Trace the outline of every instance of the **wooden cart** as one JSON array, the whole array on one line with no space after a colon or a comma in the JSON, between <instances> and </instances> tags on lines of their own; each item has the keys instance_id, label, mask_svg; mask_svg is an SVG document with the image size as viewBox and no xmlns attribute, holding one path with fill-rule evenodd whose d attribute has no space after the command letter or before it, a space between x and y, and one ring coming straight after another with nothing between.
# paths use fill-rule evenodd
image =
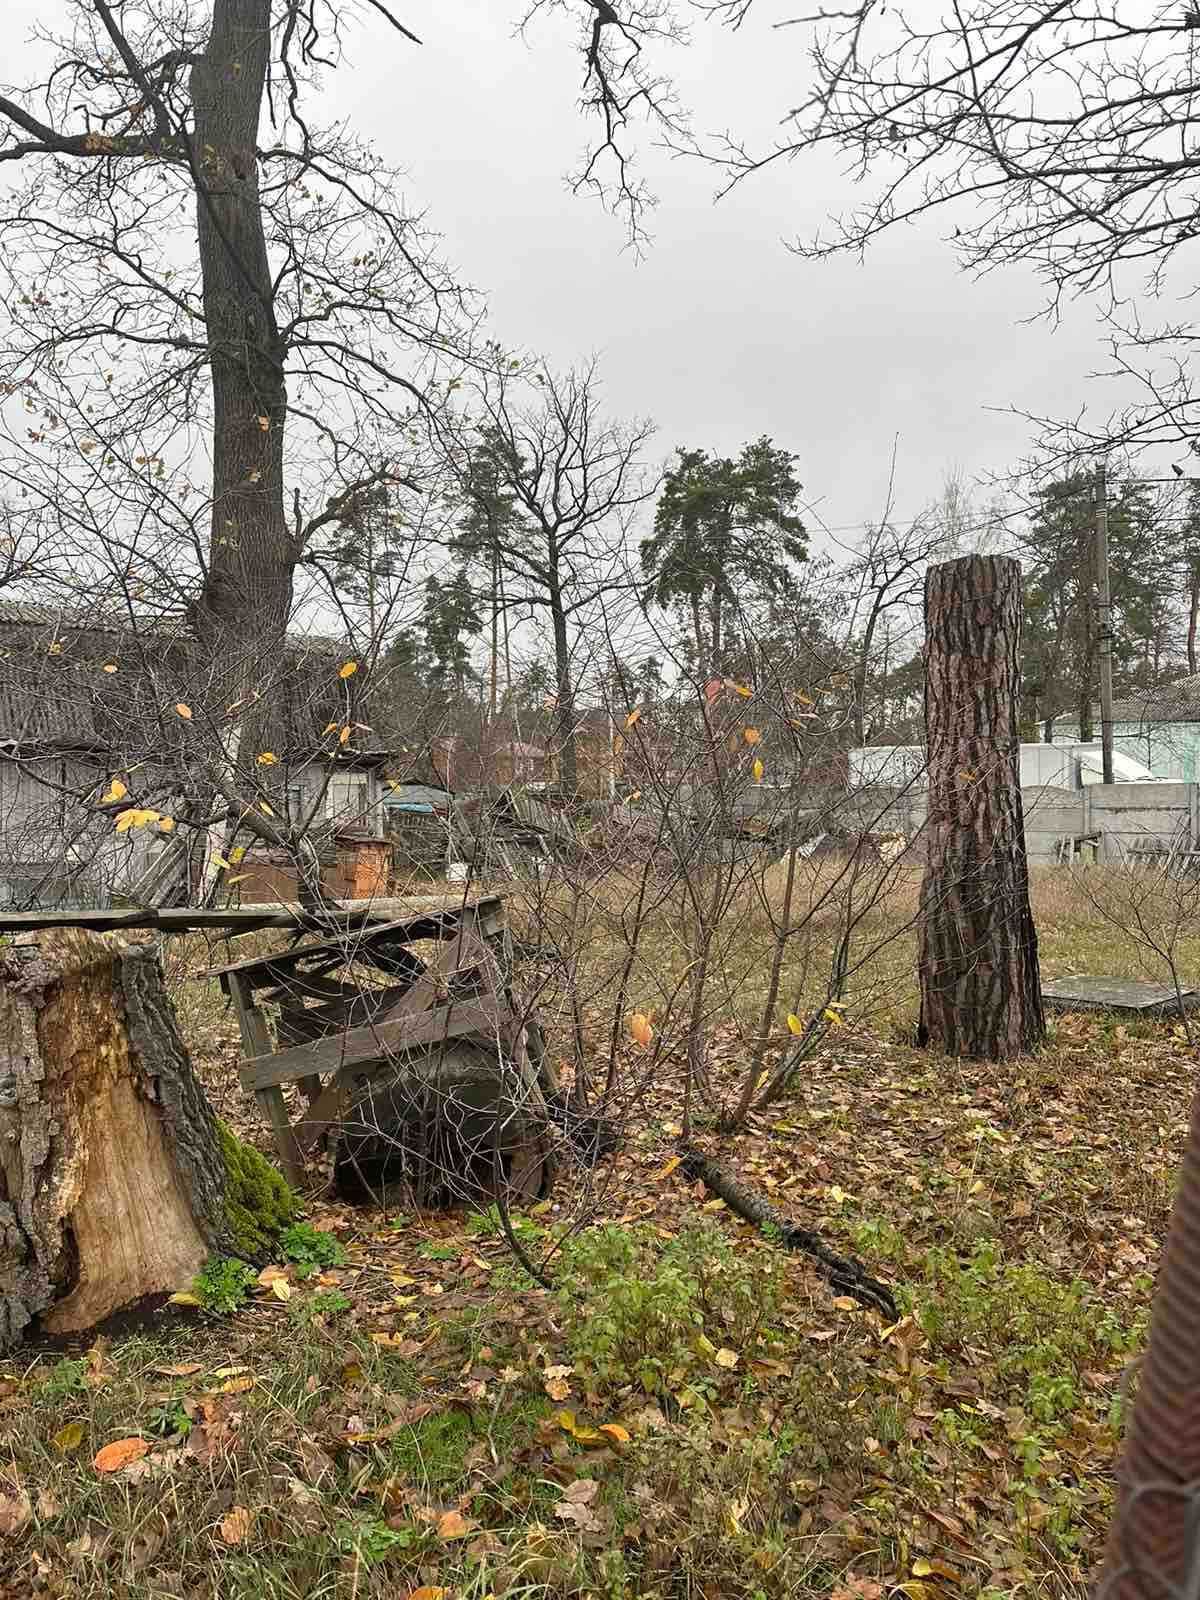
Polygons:
<instances>
[{"instance_id":1,"label":"wooden cart","mask_svg":"<svg viewBox=\"0 0 1200 1600\"><path fill-rule=\"evenodd\" d=\"M499 1171L510 1192L523 1199L541 1197L553 1179L553 1148L546 1101L558 1092L536 1019L521 1008L512 986L512 949L502 899L432 896L408 902L402 916L391 901L387 918L295 944L291 949L213 969L238 1016L244 1053L240 1075L271 1123L283 1170L296 1188L306 1183L311 1155L330 1135L339 1141L339 1160L379 1169L391 1160L419 1205L446 1189L468 1199ZM306 1108L290 1115L283 1086L296 1083ZM432 960L412 948L424 941L437 941ZM277 1007L273 1042L267 1006Z\"/></svg>"}]
</instances>

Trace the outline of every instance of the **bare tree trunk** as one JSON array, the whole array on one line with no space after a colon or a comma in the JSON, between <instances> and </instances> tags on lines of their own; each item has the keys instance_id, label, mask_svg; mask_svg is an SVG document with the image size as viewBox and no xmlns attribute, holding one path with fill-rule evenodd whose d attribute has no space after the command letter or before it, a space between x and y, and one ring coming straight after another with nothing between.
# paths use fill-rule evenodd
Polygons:
<instances>
[{"instance_id":1,"label":"bare tree trunk","mask_svg":"<svg viewBox=\"0 0 1200 1600\"><path fill-rule=\"evenodd\" d=\"M559 786L572 798L578 794L579 783L578 772L575 696L570 657L570 644L566 618L559 593L555 589L551 595L551 610L555 657L556 689L556 740L558 747Z\"/></svg>"},{"instance_id":2,"label":"bare tree trunk","mask_svg":"<svg viewBox=\"0 0 1200 1600\"><path fill-rule=\"evenodd\" d=\"M165 991L156 946L70 929L0 951L0 1346L11 1344L36 1317L47 1332L82 1330L143 1297L184 1287L213 1250L254 1257L293 1214L291 1195L276 1172L219 1126L195 1076Z\"/></svg>"},{"instance_id":3,"label":"bare tree trunk","mask_svg":"<svg viewBox=\"0 0 1200 1600\"><path fill-rule=\"evenodd\" d=\"M199 169L197 228L214 401L212 535L202 615L217 619L227 640L248 623L255 637L282 633L290 609L293 551L283 508L283 444L286 413L283 342L276 323L273 284L264 231L257 167L257 136L271 41L271 0L215 0L207 50L192 71L196 159Z\"/></svg>"},{"instance_id":4,"label":"bare tree trunk","mask_svg":"<svg viewBox=\"0 0 1200 1600\"><path fill-rule=\"evenodd\" d=\"M1035 1048L1044 1036L1036 935L1030 907L1019 774L1019 645L1021 590L1019 563L1009 558L973 556L931 567L926 578L926 720L929 787L926 872L921 889L920 922L921 1042L947 1054L995 1060L1012 1058Z\"/></svg>"},{"instance_id":5,"label":"bare tree trunk","mask_svg":"<svg viewBox=\"0 0 1200 1600\"><path fill-rule=\"evenodd\" d=\"M1200 615L1200 568L1194 568L1189 576L1188 603L1187 658L1189 675L1195 675L1197 671L1197 626Z\"/></svg>"},{"instance_id":6,"label":"bare tree trunk","mask_svg":"<svg viewBox=\"0 0 1200 1600\"><path fill-rule=\"evenodd\" d=\"M1103 1577L1097 1592L1109 1600L1149 1600L1152 1596L1194 1593L1196 1559L1196 1485L1200 1477L1200 1278L1200 1092L1193 1101L1189 1135L1153 1304L1148 1348L1142 1364L1133 1415L1118 1472L1118 1499L1106 1546Z\"/></svg>"}]
</instances>

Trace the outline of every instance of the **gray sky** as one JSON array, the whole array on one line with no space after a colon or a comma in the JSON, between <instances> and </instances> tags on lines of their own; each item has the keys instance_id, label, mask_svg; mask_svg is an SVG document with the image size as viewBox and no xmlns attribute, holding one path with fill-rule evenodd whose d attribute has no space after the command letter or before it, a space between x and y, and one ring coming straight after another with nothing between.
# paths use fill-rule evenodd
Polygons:
<instances>
[{"instance_id":1,"label":"gray sky","mask_svg":"<svg viewBox=\"0 0 1200 1600\"><path fill-rule=\"evenodd\" d=\"M540 22L525 42L512 32L513 7L498 0L409 0L401 13L425 42L419 50L372 29L370 51L352 46L358 65L330 97L412 174L412 190L469 278L487 291L499 336L562 363L598 351L613 409L654 418L665 455L678 443L731 449L763 432L798 453L802 479L827 522L837 526L877 516L884 502L892 438L899 433L899 515L914 514L953 466L970 475L1005 469L1024 450L1027 426L987 406L1072 414L1088 395L1087 374L1102 364L1093 309L1076 307L1056 332L1043 322L1021 326L1043 301L1033 276L1009 270L980 281L964 276L935 230L910 229L885 238L862 266L846 258L823 264L800 262L783 244L847 203L854 189L834 164L806 160L771 169L714 206L715 170L648 150L643 166L660 198L653 248L641 263L624 251L621 225L588 198L571 196L563 180L585 139L575 102L581 67L563 31ZM698 130L730 128L768 143L782 108L797 102L804 79L803 29L773 30L759 21L738 34L700 25L691 49L672 53Z\"/></svg>"},{"instance_id":2,"label":"gray sky","mask_svg":"<svg viewBox=\"0 0 1200 1600\"><path fill-rule=\"evenodd\" d=\"M678 443L731 450L763 432L797 453L806 490L828 525L849 530L883 509L893 436L899 435L897 516L914 515L954 467L969 477L1005 469L1023 452L1027 426L988 407L1071 414L1098 388L1086 376L1103 362L1092 308L1073 308L1057 331L1040 321L1022 325L1042 304L1033 276L1009 269L980 281L965 277L935 230L909 229L885 238L862 266L846 258L825 264L801 263L783 244L853 198L852 186L833 164L807 160L770 170L714 206L715 171L648 148L642 164L660 198L652 249L641 262L623 248L622 226L589 198L571 196L563 179L586 139L576 102L581 65L563 28L540 21L527 42L512 31L519 4L498 0L403 0L397 11L425 42L414 48L379 22L350 37L351 68L331 77L314 115L321 121L345 118L411 175L409 204L423 209L465 279L487 292L496 337L562 365L597 352L613 413L653 418L664 458ZM698 24L693 48L669 55L699 130L731 128L752 142L769 143L780 111L800 99L805 74L803 29L771 30L766 8L740 34ZM22 78L23 41L35 21L53 29L66 12L60 0L8 0L0 33L5 78Z\"/></svg>"}]
</instances>

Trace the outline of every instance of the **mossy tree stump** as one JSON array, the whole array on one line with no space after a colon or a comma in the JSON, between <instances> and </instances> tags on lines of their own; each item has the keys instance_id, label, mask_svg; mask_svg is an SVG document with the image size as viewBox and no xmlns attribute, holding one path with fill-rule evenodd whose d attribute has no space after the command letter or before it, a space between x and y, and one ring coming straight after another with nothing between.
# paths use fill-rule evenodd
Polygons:
<instances>
[{"instance_id":1,"label":"mossy tree stump","mask_svg":"<svg viewBox=\"0 0 1200 1600\"><path fill-rule=\"evenodd\" d=\"M263 1260L278 1233L294 1216L294 1200L278 1172L219 1124L194 1073L167 993L155 945L69 929L0 948L0 1347L14 1343L34 1319L49 1333L82 1330L142 1298L183 1287L213 1252Z\"/></svg>"}]
</instances>

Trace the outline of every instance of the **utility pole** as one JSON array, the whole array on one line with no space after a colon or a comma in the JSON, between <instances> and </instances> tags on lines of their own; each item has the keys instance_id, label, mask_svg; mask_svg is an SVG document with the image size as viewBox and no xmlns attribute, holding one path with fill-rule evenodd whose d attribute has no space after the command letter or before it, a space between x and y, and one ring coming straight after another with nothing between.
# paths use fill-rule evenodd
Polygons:
<instances>
[{"instance_id":1,"label":"utility pole","mask_svg":"<svg viewBox=\"0 0 1200 1600\"><path fill-rule=\"evenodd\" d=\"M1099 679L1101 683L1101 773L1107 785L1112 781L1112 598L1109 594L1109 482L1105 463L1101 461L1096 479L1096 644L1099 656Z\"/></svg>"},{"instance_id":2,"label":"utility pole","mask_svg":"<svg viewBox=\"0 0 1200 1600\"><path fill-rule=\"evenodd\" d=\"M1095 538L1095 554L1097 593L1097 623L1103 783L1110 784L1114 781L1113 764L1113 712L1111 608L1108 549L1108 518L1106 465L1102 460L1097 473Z\"/></svg>"}]
</instances>

